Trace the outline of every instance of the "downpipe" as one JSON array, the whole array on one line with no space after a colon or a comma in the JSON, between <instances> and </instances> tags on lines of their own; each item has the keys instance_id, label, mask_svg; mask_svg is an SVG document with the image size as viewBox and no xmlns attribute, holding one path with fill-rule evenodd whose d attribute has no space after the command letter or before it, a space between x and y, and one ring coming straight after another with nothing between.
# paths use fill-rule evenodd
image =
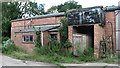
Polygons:
<instances>
[{"instance_id":1,"label":"downpipe","mask_svg":"<svg viewBox=\"0 0 120 68\"><path fill-rule=\"evenodd\" d=\"M113 26L112 22L108 21L107 22L111 24L112 32L112 51L114 57L115 55L114 45L113 34Z\"/></svg>"}]
</instances>

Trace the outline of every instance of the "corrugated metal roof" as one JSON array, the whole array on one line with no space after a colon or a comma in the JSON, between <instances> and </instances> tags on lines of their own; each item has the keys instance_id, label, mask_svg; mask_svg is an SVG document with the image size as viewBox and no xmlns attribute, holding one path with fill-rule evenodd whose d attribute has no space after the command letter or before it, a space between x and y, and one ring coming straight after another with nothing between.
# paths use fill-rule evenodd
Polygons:
<instances>
[{"instance_id":1,"label":"corrugated metal roof","mask_svg":"<svg viewBox=\"0 0 120 68\"><path fill-rule=\"evenodd\" d=\"M20 30L21 31L17 31L14 33L24 33L29 32L42 31L43 32L49 30L59 27L60 25L56 26L52 26L46 27L41 27L39 31L39 27L36 27L33 29L34 28Z\"/></svg>"},{"instance_id":2,"label":"corrugated metal roof","mask_svg":"<svg viewBox=\"0 0 120 68\"><path fill-rule=\"evenodd\" d=\"M82 11L92 9L97 8L101 8L105 11L111 11L120 10L120 6L110 6L106 7L100 6L96 6L92 7L84 8L80 9L76 9L68 10L67 13L77 11Z\"/></svg>"},{"instance_id":3,"label":"corrugated metal roof","mask_svg":"<svg viewBox=\"0 0 120 68\"><path fill-rule=\"evenodd\" d=\"M111 11L120 10L120 6L111 6L109 7L104 7L103 10L107 11Z\"/></svg>"},{"instance_id":4,"label":"corrugated metal roof","mask_svg":"<svg viewBox=\"0 0 120 68\"><path fill-rule=\"evenodd\" d=\"M66 14L63 12L60 13L56 13L43 15L35 16L26 18L26 20L39 18L43 18L56 16L62 16ZM21 19L10 20L13 22L16 21L20 21L25 19L21 18Z\"/></svg>"}]
</instances>

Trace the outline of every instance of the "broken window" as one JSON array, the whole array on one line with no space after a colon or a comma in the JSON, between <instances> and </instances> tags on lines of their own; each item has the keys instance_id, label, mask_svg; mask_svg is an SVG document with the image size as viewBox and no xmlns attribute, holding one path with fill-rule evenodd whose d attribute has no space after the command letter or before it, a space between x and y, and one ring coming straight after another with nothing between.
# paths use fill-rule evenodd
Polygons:
<instances>
[{"instance_id":1,"label":"broken window","mask_svg":"<svg viewBox=\"0 0 120 68\"><path fill-rule=\"evenodd\" d=\"M23 42L33 42L33 35L24 35L23 38Z\"/></svg>"},{"instance_id":2,"label":"broken window","mask_svg":"<svg viewBox=\"0 0 120 68\"><path fill-rule=\"evenodd\" d=\"M50 34L50 37L55 40L57 40L57 34Z\"/></svg>"}]
</instances>

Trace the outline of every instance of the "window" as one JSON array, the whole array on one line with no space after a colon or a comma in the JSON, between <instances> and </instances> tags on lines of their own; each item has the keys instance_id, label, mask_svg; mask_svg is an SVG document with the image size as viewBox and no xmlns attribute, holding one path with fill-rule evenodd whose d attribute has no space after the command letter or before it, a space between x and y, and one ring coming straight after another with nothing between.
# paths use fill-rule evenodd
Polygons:
<instances>
[{"instance_id":1,"label":"window","mask_svg":"<svg viewBox=\"0 0 120 68\"><path fill-rule=\"evenodd\" d=\"M57 40L57 34L50 34L50 37L55 40Z\"/></svg>"},{"instance_id":2,"label":"window","mask_svg":"<svg viewBox=\"0 0 120 68\"><path fill-rule=\"evenodd\" d=\"M24 36L23 37L23 42L33 42L33 35L26 35Z\"/></svg>"}]
</instances>

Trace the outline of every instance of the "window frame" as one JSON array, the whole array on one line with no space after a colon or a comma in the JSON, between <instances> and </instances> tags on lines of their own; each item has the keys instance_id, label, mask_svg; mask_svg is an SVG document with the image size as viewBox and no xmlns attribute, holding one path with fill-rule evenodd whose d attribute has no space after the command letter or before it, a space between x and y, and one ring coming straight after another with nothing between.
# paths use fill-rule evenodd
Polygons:
<instances>
[{"instance_id":1,"label":"window frame","mask_svg":"<svg viewBox=\"0 0 120 68\"><path fill-rule=\"evenodd\" d=\"M50 38L55 39L53 40L58 40L58 34L50 34ZM56 35L56 39L51 37L53 36L51 35Z\"/></svg>"},{"instance_id":2,"label":"window frame","mask_svg":"<svg viewBox=\"0 0 120 68\"><path fill-rule=\"evenodd\" d=\"M24 35L22 37L22 42L33 43L34 42L33 39L33 35ZM32 36L32 38L30 37ZM32 39L32 41L30 40Z\"/></svg>"}]
</instances>

